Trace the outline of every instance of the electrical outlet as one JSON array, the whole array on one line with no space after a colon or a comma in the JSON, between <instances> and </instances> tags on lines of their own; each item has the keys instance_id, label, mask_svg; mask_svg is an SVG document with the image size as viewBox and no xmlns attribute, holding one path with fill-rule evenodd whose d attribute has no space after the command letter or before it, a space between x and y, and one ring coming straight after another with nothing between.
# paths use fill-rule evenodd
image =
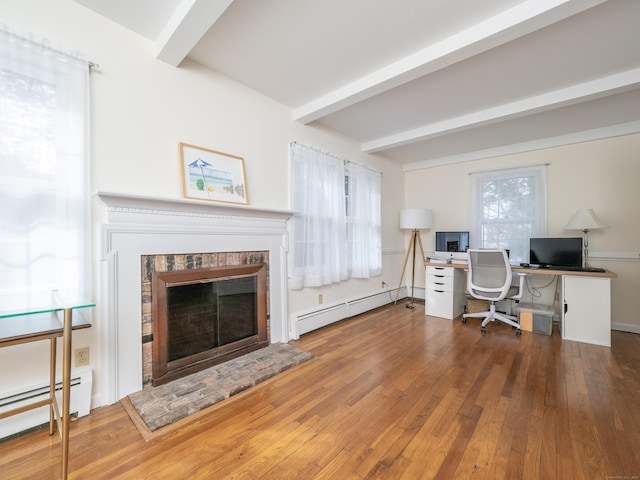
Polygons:
<instances>
[{"instance_id":1,"label":"electrical outlet","mask_svg":"<svg viewBox=\"0 0 640 480\"><path fill-rule=\"evenodd\" d=\"M318 296L318 303L321 304L323 303L323 296L324 295L320 294Z\"/></svg>"},{"instance_id":2,"label":"electrical outlet","mask_svg":"<svg viewBox=\"0 0 640 480\"><path fill-rule=\"evenodd\" d=\"M74 367L80 367L85 366L90 364L90 350L88 346L83 348L77 349L74 352Z\"/></svg>"}]
</instances>

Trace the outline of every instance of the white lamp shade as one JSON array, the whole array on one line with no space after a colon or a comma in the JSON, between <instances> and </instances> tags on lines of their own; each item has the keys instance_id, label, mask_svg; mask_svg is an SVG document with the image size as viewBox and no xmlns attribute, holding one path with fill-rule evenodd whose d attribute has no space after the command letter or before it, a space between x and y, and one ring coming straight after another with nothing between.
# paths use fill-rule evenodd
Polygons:
<instances>
[{"instance_id":1,"label":"white lamp shade","mask_svg":"<svg viewBox=\"0 0 640 480\"><path fill-rule=\"evenodd\" d=\"M595 214L592 209L580 209L575 213L566 226L565 229L572 230L590 230L608 227L601 222Z\"/></svg>"},{"instance_id":2,"label":"white lamp shade","mask_svg":"<svg viewBox=\"0 0 640 480\"><path fill-rule=\"evenodd\" d=\"M409 229L413 230L420 229L427 229L432 227L432 219L433 213L431 209L403 209L400 213L400 229Z\"/></svg>"}]
</instances>

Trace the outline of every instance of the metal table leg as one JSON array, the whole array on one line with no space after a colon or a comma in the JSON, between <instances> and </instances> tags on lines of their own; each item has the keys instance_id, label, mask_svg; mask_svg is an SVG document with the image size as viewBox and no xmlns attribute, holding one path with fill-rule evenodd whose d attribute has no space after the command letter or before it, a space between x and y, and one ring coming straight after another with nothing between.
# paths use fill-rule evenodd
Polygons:
<instances>
[{"instance_id":1,"label":"metal table leg","mask_svg":"<svg viewBox=\"0 0 640 480\"><path fill-rule=\"evenodd\" d=\"M61 458L61 476L62 480L66 480L68 472L68 458L70 411L70 388L71 366L72 327L72 309L67 307L64 311L63 337L63 377L62 400L62 410L61 447L62 451Z\"/></svg>"}]
</instances>

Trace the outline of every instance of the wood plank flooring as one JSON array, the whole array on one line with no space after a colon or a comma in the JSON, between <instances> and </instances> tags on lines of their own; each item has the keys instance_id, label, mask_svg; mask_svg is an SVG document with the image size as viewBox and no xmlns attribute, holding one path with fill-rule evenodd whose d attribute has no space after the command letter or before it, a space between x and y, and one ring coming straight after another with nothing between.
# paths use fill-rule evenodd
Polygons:
<instances>
[{"instance_id":1,"label":"wood plank flooring","mask_svg":"<svg viewBox=\"0 0 640 480\"><path fill-rule=\"evenodd\" d=\"M511 327L492 323L483 336L478 319L465 323L424 316L423 304L413 311L401 305L389 306L303 336L295 345L315 353L315 358L146 441L120 403L96 409L71 425L69 470L71 479L431 479L587 479L640 478L640 335L613 332L611 349L562 340L556 330L552 336L525 333L517 337ZM0 479L59 479L59 439L41 430L0 444Z\"/></svg>"}]
</instances>

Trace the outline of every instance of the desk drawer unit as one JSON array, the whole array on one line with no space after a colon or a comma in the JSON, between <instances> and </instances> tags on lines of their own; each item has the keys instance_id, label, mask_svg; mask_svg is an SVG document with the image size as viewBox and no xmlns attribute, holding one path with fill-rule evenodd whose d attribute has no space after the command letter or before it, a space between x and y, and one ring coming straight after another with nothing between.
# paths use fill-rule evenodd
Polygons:
<instances>
[{"instance_id":1,"label":"desk drawer unit","mask_svg":"<svg viewBox=\"0 0 640 480\"><path fill-rule=\"evenodd\" d=\"M438 267L428 266L426 270L425 305L425 314L450 319L454 319L463 313L464 307L464 271L450 267Z\"/></svg>"}]
</instances>

